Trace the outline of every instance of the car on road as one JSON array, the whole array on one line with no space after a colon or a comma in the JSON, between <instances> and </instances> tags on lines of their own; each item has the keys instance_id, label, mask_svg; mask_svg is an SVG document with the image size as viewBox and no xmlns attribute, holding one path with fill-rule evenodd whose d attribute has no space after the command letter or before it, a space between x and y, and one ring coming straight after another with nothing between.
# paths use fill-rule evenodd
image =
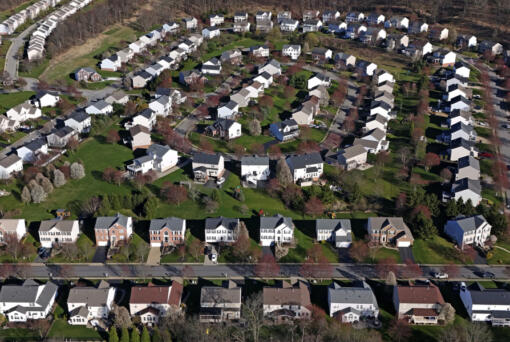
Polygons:
<instances>
[{"instance_id":1,"label":"car on road","mask_svg":"<svg viewBox=\"0 0 510 342\"><path fill-rule=\"evenodd\" d=\"M510 125L508 124L501 124L500 127L506 129L510 129Z\"/></svg>"},{"instance_id":2,"label":"car on road","mask_svg":"<svg viewBox=\"0 0 510 342\"><path fill-rule=\"evenodd\" d=\"M439 279L448 279L448 274L443 272L434 272L433 275L434 278Z\"/></svg>"},{"instance_id":3,"label":"car on road","mask_svg":"<svg viewBox=\"0 0 510 342\"><path fill-rule=\"evenodd\" d=\"M40 247L37 252L39 257L42 259L46 259L50 257L51 253L51 250L47 248L41 247Z\"/></svg>"},{"instance_id":4,"label":"car on road","mask_svg":"<svg viewBox=\"0 0 510 342\"><path fill-rule=\"evenodd\" d=\"M212 253L210 257L212 262L215 263L217 263L217 255L216 253Z\"/></svg>"},{"instance_id":5,"label":"car on road","mask_svg":"<svg viewBox=\"0 0 510 342\"><path fill-rule=\"evenodd\" d=\"M479 273L480 277L488 279L493 279L495 278L495 274L491 272L487 271L483 272L481 272Z\"/></svg>"}]
</instances>

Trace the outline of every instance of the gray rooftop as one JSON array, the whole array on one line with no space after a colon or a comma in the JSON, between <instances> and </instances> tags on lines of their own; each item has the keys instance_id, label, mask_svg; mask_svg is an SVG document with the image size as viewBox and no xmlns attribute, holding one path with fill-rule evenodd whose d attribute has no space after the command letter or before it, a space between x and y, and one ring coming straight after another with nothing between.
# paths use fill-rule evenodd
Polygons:
<instances>
[{"instance_id":1,"label":"gray rooftop","mask_svg":"<svg viewBox=\"0 0 510 342\"><path fill-rule=\"evenodd\" d=\"M291 169L296 169L305 168L313 164L318 164L323 163L323 160L320 154L316 152L307 154L299 155L295 155L287 157L287 161Z\"/></svg>"},{"instance_id":2,"label":"gray rooftop","mask_svg":"<svg viewBox=\"0 0 510 342\"><path fill-rule=\"evenodd\" d=\"M105 306L107 302L108 296L110 289L109 287L104 288L86 287L75 287L70 289L67 301L67 303L84 303L88 306Z\"/></svg>"},{"instance_id":3,"label":"gray rooftop","mask_svg":"<svg viewBox=\"0 0 510 342\"><path fill-rule=\"evenodd\" d=\"M184 224L185 224L185 220L180 218L172 217L166 217L168 218L158 219L153 219L151 220L149 230L152 231L159 231L163 229L163 228L167 228L173 231L181 231Z\"/></svg>"},{"instance_id":4,"label":"gray rooftop","mask_svg":"<svg viewBox=\"0 0 510 342\"><path fill-rule=\"evenodd\" d=\"M479 195L481 195L481 184L479 180L474 180L467 178L462 178L454 183L452 186L452 192L458 192L466 190L470 190L474 192Z\"/></svg>"},{"instance_id":5,"label":"gray rooftop","mask_svg":"<svg viewBox=\"0 0 510 342\"><path fill-rule=\"evenodd\" d=\"M469 289L471 296L473 304L486 305L510 305L510 291L503 289L485 289L480 283L474 283Z\"/></svg>"},{"instance_id":6,"label":"gray rooftop","mask_svg":"<svg viewBox=\"0 0 510 342\"><path fill-rule=\"evenodd\" d=\"M225 227L229 229L233 229L237 227L239 224L239 219L237 218L227 218L220 216L221 217L213 218L207 218L205 221L205 229L215 229L220 226L221 226Z\"/></svg>"},{"instance_id":7,"label":"gray rooftop","mask_svg":"<svg viewBox=\"0 0 510 342\"><path fill-rule=\"evenodd\" d=\"M458 159L458 169L461 169L467 167L472 167L477 170L480 170L480 165L479 160L470 155L471 156L466 156Z\"/></svg>"},{"instance_id":8,"label":"gray rooftop","mask_svg":"<svg viewBox=\"0 0 510 342\"><path fill-rule=\"evenodd\" d=\"M378 304L375 296L371 288L366 282L362 281L358 281L349 287L344 287L335 282L328 288L328 290L332 303L363 304L373 304L377 309Z\"/></svg>"},{"instance_id":9,"label":"gray rooftop","mask_svg":"<svg viewBox=\"0 0 510 342\"><path fill-rule=\"evenodd\" d=\"M448 222L455 222L459 228L466 232L475 230L482 225L487 222L483 216L481 215L475 215L477 216L465 217L461 217L454 219L456 220L451 220Z\"/></svg>"},{"instance_id":10,"label":"gray rooftop","mask_svg":"<svg viewBox=\"0 0 510 342\"><path fill-rule=\"evenodd\" d=\"M280 214L278 214L274 216L261 216L260 219L260 229L274 229L283 224L288 227L292 229L294 228L293 222L291 217L285 217Z\"/></svg>"},{"instance_id":11,"label":"gray rooftop","mask_svg":"<svg viewBox=\"0 0 510 342\"><path fill-rule=\"evenodd\" d=\"M221 155L216 153L217 154L212 154L199 152L194 154L193 155L193 163L208 164L216 164L214 165L219 164Z\"/></svg>"},{"instance_id":12,"label":"gray rooftop","mask_svg":"<svg viewBox=\"0 0 510 342\"><path fill-rule=\"evenodd\" d=\"M115 216L99 217L96 219L96 223L95 224L94 229L107 229L111 227L116 224L121 225L119 226L127 227L128 219L128 217L119 213L118 212Z\"/></svg>"},{"instance_id":13,"label":"gray rooftop","mask_svg":"<svg viewBox=\"0 0 510 342\"><path fill-rule=\"evenodd\" d=\"M55 227L57 229L62 232L71 232L75 222L77 222L78 221L70 220L53 219L51 220L47 220L41 221L39 229L39 231L48 231Z\"/></svg>"},{"instance_id":14,"label":"gray rooftop","mask_svg":"<svg viewBox=\"0 0 510 342\"><path fill-rule=\"evenodd\" d=\"M258 156L255 155L251 156L243 156L241 159L241 165L269 165L269 157L265 156Z\"/></svg>"},{"instance_id":15,"label":"gray rooftop","mask_svg":"<svg viewBox=\"0 0 510 342\"><path fill-rule=\"evenodd\" d=\"M316 229L327 230L333 231L340 230L351 231L351 223L349 219L317 219L316 222Z\"/></svg>"}]
</instances>

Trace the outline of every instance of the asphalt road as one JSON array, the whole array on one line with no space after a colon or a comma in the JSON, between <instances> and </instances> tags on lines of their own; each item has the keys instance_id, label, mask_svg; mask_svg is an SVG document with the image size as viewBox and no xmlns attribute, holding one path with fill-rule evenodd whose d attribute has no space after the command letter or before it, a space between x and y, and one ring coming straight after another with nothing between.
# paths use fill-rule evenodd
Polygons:
<instances>
[{"instance_id":1,"label":"asphalt road","mask_svg":"<svg viewBox=\"0 0 510 342\"><path fill-rule=\"evenodd\" d=\"M0 278L5 278L10 276L24 278L89 278L93 279L98 278L118 279L155 277L160 278L182 276L182 269L187 266L189 271L185 271L185 277L205 277L220 278L225 277L234 278L255 276L253 264L242 264L190 265L174 264L153 266L142 264L49 264L45 265L39 264L1 264L0 269ZM450 278L457 280L473 280L480 279L480 272L488 271L494 273L496 280L510 280L510 267L502 266L472 265L458 266L458 272ZM344 278L348 279L377 278L377 266L370 264L333 264L333 272L325 278ZM441 271L441 265L422 265L420 274L410 272L406 265L393 265L401 278L418 278L429 277L432 272ZM280 264L280 277L299 276L300 264Z\"/></svg>"},{"instance_id":2,"label":"asphalt road","mask_svg":"<svg viewBox=\"0 0 510 342\"><path fill-rule=\"evenodd\" d=\"M12 43L6 55L5 62L5 66L4 70L8 72L11 78L16 78L18 70L18 59L15 57L19 49L23 46L25 42L25 38L27 38L33 30L37 27L38 23L34 23L23 31L16 37L11 40Z\"/></svg>"}]
</instances>

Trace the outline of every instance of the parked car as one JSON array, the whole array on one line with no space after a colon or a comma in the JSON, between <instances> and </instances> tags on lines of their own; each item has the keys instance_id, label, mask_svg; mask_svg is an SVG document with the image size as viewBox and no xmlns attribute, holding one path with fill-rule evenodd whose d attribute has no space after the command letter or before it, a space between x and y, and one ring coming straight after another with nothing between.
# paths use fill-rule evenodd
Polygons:
<instances>
[{"instance_id":1,"label":"parked car","mask_svg":"<svg viewBox=\"0 0 510 342\"><path fill-rule=\"evenodd\" d=\"M216 185L221 185L225 182L225 178L223 177L222 177L218 179L216 183L218 184Z\"/></svg>"},{"instance_id":2,"label":"parked car","mask_svg":"<svg viewBox=\"0 0 510 342\"><path fill-rule=\"evenodd\" d=\"M491 272L485 271L487 272L481 272L481 277L484 278L491 279L495 278L495 274Z\"/></svg>"},{"instance_id":3,"label":"parked car","mask_svg":"<svg viewBox=\"0 0 510 342\"><path fill-rule=\"evenodd\" d=\"M213 263L217 263L217 255L218 254L214 253L212 254L211 255L211 260Z\"/></svg>"},{"instance_id":4,"label":"parked car","mask_svg":"<svg viewBox=\"0 0 510 342\"><path fill-rule=\"evenodd\" d=\"M480 158L482 158L493 159L494 157L494 155L490 153L486 152L483 152L479 154Z\"/></svg>"},{"instance_id":5,"label":"parked car","mask_svg":"<svg viewBox=\"0 0 510 342\"><path fill-rule=\"evenodd\" d=\"M433 275L434 278L439 279L448 279L448 274L443 272L434 272Z\"/></svg>"}]
</instances>

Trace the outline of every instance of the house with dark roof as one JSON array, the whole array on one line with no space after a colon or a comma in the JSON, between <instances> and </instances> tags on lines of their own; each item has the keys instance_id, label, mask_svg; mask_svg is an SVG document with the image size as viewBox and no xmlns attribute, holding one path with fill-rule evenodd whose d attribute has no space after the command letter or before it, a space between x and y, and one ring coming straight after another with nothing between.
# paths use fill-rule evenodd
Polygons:
<instances>
[{"instance_id":1,"label":"house with dark roof","mask_svg":"<svg viewBox=\"0 0 510 342\"><path fill-rule=\"evenodd\" d=\"M492 227L481 214L476 216L466 217L458 217L452 220L448 220L444 227L444 232L456 243L459 248L463 248L465 245L484 246L485 242L489 239Z\"/></svg>"},{"instance_id":2,"label":"house with dark roof","mask_svg":"<svg viewBox=\"0 0 510 342\"><path fill-rule=\"evenodd\" d=\"M220 154L212 154L199 152L192 155L192 168L194 176L195 181L200 182L207 182L211 178L218 179L222 177L225 171L224 162L224 157Z\"/></svg>"},{"instance_id":3,"label":"house with dark roof","mask_svg":"<svg viewBox=\"0 0 510 342\"><path fill-rule=\"evenodd\" d=\"M261 216L260 219L259 231L260 233L260 241L262 246L268 246L286 244L292 243L294 238L294 226L292 218L283 216L279 214L272 216Z\"/></svg>"},{"instance_id":4,"label":"house with dark roof","mask_svg":"<svg viewBox=\"0 0 510 342\"><path fill-rule=\"evenodd\" d=\"M275 137L278 140L282 142L290 140L295 138L299 136L300 131L297 122L293 119L289 119L283 121L270 124L270 129L271 135Z\"/></svg>"},{"instance_id":5,"label":"house with dark roof","mask_svg":"<svg viewBox=\"0 0 510 342\"><path fill-rule=\"evenodd\" d=\"M337 156L338 163L347 171L359 168L361 166L366 164L367 160L367 156L368 152L362 145L354 145L340 150Z\"/></svg>"},{"instance_id":6,"label":"house with dark roof","mask_svg":"<svg viewBox=\"0 0 510 342\"><path fill-rule=\"evenodd\" d=\"M317 219L315 222L315 226L317 241L327 241L332 243L335 247L340 248L346 248L350 246L352 241L352 236L351 223L349 219Z\"/></svg>"},{"instance_id":7,"label":"house with dark roof","mask_svg":"<svg viewBox=\"0 0 510 342\"><path fill-rule=\"evenodd\" d=\"M242 128L240 123L236 121L228 119L219 119L211 125L206 127L205 131L208 135L212 136L216 136L222 138L226 140L231 140L240 137L241 135Z\"/></svg>"},{"instance_id":8,"label":"house with dark roof","mask_svg":"<svg viewBox=\"0 0 510 342\"><path fill-rule=\"evenodd\" d=\"M459 180L463 178L468 178L474 180L480 179L480 161L472 156L464 156L466 157L459 158L458 162L457 171L455 175L455 180Z\"/></svg>"},{"instance_id":9,"label":"house with dark roof","mask_svg":"<svg viewBox=\"0 0 510 342\"><path fill-rule=\"evenodd\" d=\"M90 105L85 108L85 110L88 114L93 115L104 115L109 114L113 112L113 106L105 101L104 100L100 100L90 104Z\"/></svg>"},{"instance_id":10,"label":"house with dark roof","mask_svg":"<svg viewBox=\"0 0 510 342\"><path fill-rule=\"evenodd\" d=\"M133 232L133 223L132 218L118 213L115 216L101 217L96 218L94 229L95 237L97 246L115 246L127 244Z\"/></svg>"},{"instance_id":11,"label":"house with dark roof","mask_svg":"<svg viewBox=\"0 0 510 342\"><path fill-rule=\"evenodd\" d=\"M0 313L4 315L11 322L25 322L29 320L33 320L46 319L51 310L57 296L58 286L49 280L46 284L41 284L31 279L26 279L22 285L3 285L0 291Z\"/></svg>"},{"instance_id":12,"label":"house with dark roof","mask_svg":"<svg viewBox=\"0 0 510 342\"><path fill-rule=\"evenodd\" d=\"M250 47L250 52L253 56L258 58L263 57L269 57L270 51L269 46L265 45L258 45Z\"/></svg>"},{"instance_id":13,"label":"house with dark roof","mask_svg":"<svg viewBox=\"0 0 510 342\"><path fill-rule=\"evenodd\" d=\"M312 32L316 32L320 31L320 30L323 25L322 21L318 19L309 19L304 21L303 22L302 27L303 33Z\"/></svg>"},{"instance_id":14,"label":"house with dark roof","mask_svg":"<svg viewBox=\"0 0 510 342\"><path fill-rule=\"evenodd\" d=\"M150 131L147 127L138 124L133 126L129 129L130 139L130 144L133 151L140 149L147 149L152 143Z\"/></svg>"},{"instance_id":15,"label":"house with dark roof","mask_svg":"<svg viewBox=\"0 0 510 342\"><path fill-rule=\"evenodd\" d=\"M220 119L232 118L236 116L238 114L239 110L239 105L236 101L231 100L226 103L218 107L217 112L217 118Z\"/></svg>"},{"instance_id":16,"label":"house with dark roof","mask_svg":"<svg viewBox=\"0 0 510 342\"><path fill-rule=\"evenodd\" d=\"M309 79L308 78L307 85L307 89L310 90L318 86L330 87L331 83L331 78L328 76L322 73L317 73Z\"/></svg>"},{"instance_id":17,"label":"house with dark roof","mask_svg":"<svg viewBox=\"0 0 510 342\"><path fill-rule=\"evenodd\" d=\"M254 155L252 156L243 156L241 159L241 179L249 185L253 186L257 186L259 181L264 181L268 180L270 176L270 172L269 157L265 156L258 156Z\"/></svg>"},{"instance_id":18,"label":"house with dark roof","mask_svg":"<svg viewBox=\"0 0 510 342\"><path fill-rule=\"evenodd\" d=\"M100 69L102 70L115 72L116 71L120 68L122 64L120 58L116 55L118 54L115 54L111 56L102 60L100 64Z\"/></svg>"},{"instance_id":19,"label":"house with dark roof","mask_svg":"<svg viewBox=\"0 0 510 342\"><path fill-rule=\"evenodd\" d=\"M160 247L175 246L183 244L185 242L186 220L180 218L174 217L166 217L168 218L156 219L152 219L150 223L149 230L149 236L151 247Z\"/></svg>"},{"instance_id":20,"label":"house with dark roof","mask_svg":"<svg viewBox=\"0 0 510 342\"><path fill-rule=\"evenodd\" d=\"M439 289L436 285L430 283L425 285L411 284L394 286L393 293L393 301L394 307L397 313L397 318L406 320L411 324L437 325L440 319L440 314L442 307L446 304Z\"/></svg>"},{"instance_id":21,"label":"house with dark roof","mask_svg":"<svg viewBox=\"0 0 510 342\"><path fill-rule=\"evenodd\" d=\"M13 153L1 159L0 160L0 179L8 179L15 173L23 171L23 160L15 153Z\"/></svg>"},{"instance_id":22,"label":"house with dark roof","mask_svg":"<svg viewBox=\"0 0 510 342\"><path fill-rule=\"evenodd\" d=\"M233 320L237 320L241 318L242 293L242 289L234 280L223 281L222 286L202 286L200 294L200 306L199 319L201 323L216 323Z\"/></svg>"},{"instance_id":23,"label":"house with dark roof","mask_svg":"<svg viewBox=\"0 0 510 342\"><path fill-rule=\"evenodd\" d=\"M367 219L366 229L371 242L380 245L392 245L398 247L408 247L413 244L414 240L413 236L409 228L405 223L402 217L371 217Z\"/></svg>"},{"instance_id":24,"label":"house with dark roof","mask_svg":"<svg viewBox=\"0 0 510 342\"><path fill-rule=\"evenodd\" d=\"M329 60L333 57L332 52L332 50L325 48L319 47L317 47L312 49L311 54L312 52L312 59L315 61L327 62Z\"/></svg>"},{"instance_id":25,"label":"house with dark roof","mask_svg":"<svg viewBox=\"0 0 510 342\"><path fill-rule=\"evenodd\" d=\"M151 283L146 286L132 286L129 302L129 311L132 316L138 316L142 324L146 324L152 326L157 324L160 317L163 317L179 313L181 310L181 302L183 290L183 285L177 281L175 279L170 286L157 286Z\"/></svg>"},{"instance_id":26,"label":"house with dark roof","mask_svg":"<svg viewBox=\"0 0 510 342\"><path fill-rule=\"evenodd\" d=\"M79 132L68 126L64 126L64 127L52 130L50 134L46 136L47 142L49 147L64 148L68 144L71 139L78 139L78 133Z\"/></svg>"},{"instance_id":27,"label":"house with dark roof","mask_svg":"<svg viewBox=\"0 0 510 342\"><path fill-rule=\"evenodd\" d=\"M91 127L91 118L89 114L82 110L77 110L79 111L75 111L65 118L64 125L70 127L75 130L81 134L88 133Z\"/></svg>"},{"instance_id":28,"label":"house with dark roof","mask_svg":"<svg viewBox=\"0 0 510 342\"><path fill-rule=\"evenodd\" d=\"M39 155L43 155L48 153L48 145L44 138L39 138L34 140L33 140L20 147L16 151L17 155L25 162L29 163L33 162L37 159Z\"/></svg>"},{"instance_id":29,"label":"house with dark roof","mask_svg":"<svg viewBox=\"0 0 510 342\"><path fill-rule=\"evenodd\" d=\"M80 68L75 71L74 74L74 79L78 81L79 82L83 81L88 82L97 82L102 81L102 77L98 72L93 69L89 67L83 67L85 68Z\"/></svg>"},{"instance_id":30,"label":"house with dark roof","mask_svg":"<svg viewBox=\"0 0 510 342\"><path fill-rule=\"evenodd\" d=\"M281 322L298 319L307 319L311 318L311 311L310 288L307 282L300 280L292 280L289 282L281 279L276 285L271 287L267 286L263 288L263 306L264 316L276 322Z\"/></svg>"},{"instance_id":31,"label":"house with dark roof","mask_svg":"<svg viewBox=\"0 0 510 342\"><path fill-rule=\"evenodd\" d=\"M378 128L367 132L360 138L355 138L354 145L359 145L363 147L369 153L377 154L382 151L387 151L389 148L389 142L386 138L386 132Z\"/></svg>"},{"instance_id":32,"label":"house with dark roof","mask_svg":"<svg viewBox=\"0 0 510 342\"><path fill-rule=\"evenodd\" d=\"M478 152L473 141L466 140L462 138L459 138L454 140L450 141L450 145L447 151L450 161L456 161L461 158L467 156L472 156L476 158L478 156Z\"/></svg>"},{"instance_id":33,"label":"house with dark roof","mask_svg":"<svg viewBox=\"0 0 510 342\"><path fill-rule=\"evenodd\" d=\"M504 288L487 289L481 284L477 282L469 286L464 283L461 283L460 290L460 298L465 307L469 317L472 322L490 322L492 326L510 326L510 291Z\"/></svg>"},{"instance_id":34,"label":"house with dark roof","mask_svg":"<svg viewBox=\"0 0 510 342\"><path fill-rule=\"evenodd\" d=\"M287 163L293 176L294 183L298 183L302 185L310 184L316 181L322 176L323 172L323 160L319 152L314 152L306 154L298 155L292 155L287 157L286 160Z\"/></svg>"},{"instance_id":35,"label":"house with dark roof","mask_svg":"<svg viewBox=\"0 0 510 342\"><path fill-rule=\"evenodd\" d=\"M221 242L228 243L235 242L238 236L240 225L240 220L237 218L226 218L221 216L214 218L207 218L205 221L204 234L205 232L205 241L208 243L217 243Z\"/></svg>"},{"instance_id":36,"label":"house with dark roof","mask_svg":"<svg viewBox=\"0 0 510 342\"><path fill-rule=\"evenodd\" d=\"M272 77L281 75L282 70L280 63L276 60L275 59L271 59L271 60L262 66L258 66L258 72L259 74L265 72L269 73Z\"/></svg>"},{"instance_id":37,"label":"house with dark roof","mask_svg":"<svg viewBox=\"0 0 510 342\"><path fill-rule=\"evenodd\" d=\"M377 300L370 286L364 281L356 281L350 286L342 286L336 282L333 282L328 288L328 296L329 316L340 319L342 323L351 323L358 322L364 318L377 318L379 314L379 309Z\"/></svg>"},{"instance_id":38,"label":"house with dark roof","mask_svg":"<svg viewBox=\"0 0 510 342\"><path fill-rule=\"evenodd\" d=\"M272 84L274 80L272 75L267 72L263 71L265 72L262 72L255 77L253 79L254 82L257 82L263 85L264 88L268 88Z\"/></svg>"},{"instance_id":39,"label":"house with dark roof","mask_svg":"<svg viewBox=\"0 0 510 342\"><path fill-rule=\"evenodd\" d=\"M98 320L106 320L113 307L116 292L116 288L105 281L100 281L96 287L89 286L83 287L76 286L70 289L67 301L67 307L69 316L68 323L72 325L83 325L85 326L89 324L94 325L98 325Z\"/></svg>"},{"instance_id":40,"label":"house with dark roof","mask_svg":"<svg viewBox=\"0 0 510 342\"><path fill-rule=\"evenodd\" d=\"M473 206L477 206L481 202L482 198L482 193L481 184L479 180L475 180L467 178L463 178L456 181L452 184L451 189L451 199L456 201L461 200L465 203L469 200Z\"/></svg>"}]
</instances>

